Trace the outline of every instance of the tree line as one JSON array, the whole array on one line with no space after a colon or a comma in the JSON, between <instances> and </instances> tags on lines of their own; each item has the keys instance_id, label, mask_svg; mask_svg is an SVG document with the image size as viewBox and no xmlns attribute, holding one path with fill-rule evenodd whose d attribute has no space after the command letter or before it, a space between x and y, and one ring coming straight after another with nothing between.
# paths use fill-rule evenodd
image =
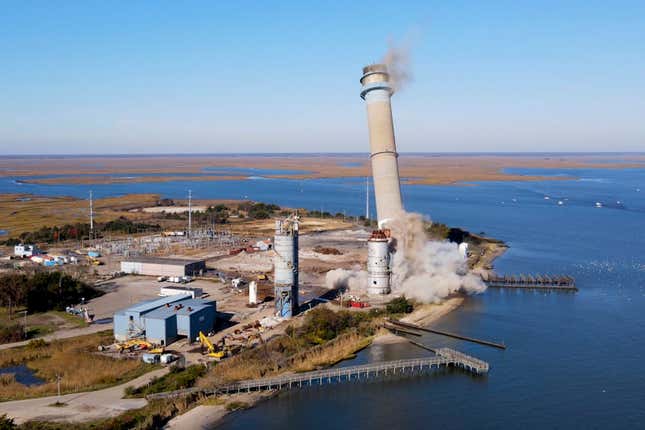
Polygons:
<instances>
[{"instance_id":1,"label":"tree line","mask_svg":"<svg viewBox=\"0 0 645 430\"><path fill-rule=\"evenodd\" d=\"M51 310L64 310L68 306L80 303L82 298L87 300L103 295L101 291L69 275L56 271L44 271L31 274L21 273L6 273L0 275L0 305L10 308L26 308L28 313L43 312Z\"/></svg>"},{"instance_id":2,"label":"tree line","mask_svg":"<svg viewBox=\"0 0 645 430\"><path fill-rule=\"evenodd\" d=\"M52 243L69 240L78 240L89 239L91 231L89 223L77 223L51 227L46 226L34 231L21 233L17 238L11 238L3 242L4 245L12 246L22 243ZM96 237L100 237L101 233L108 232L119 232L129 234L145 231L150 232L160 231L162 227L158 224L152 224L141 222L135 222L123 216L113 220L103 223L95 223L95 231Z\"/></svg>"}]
</instances>

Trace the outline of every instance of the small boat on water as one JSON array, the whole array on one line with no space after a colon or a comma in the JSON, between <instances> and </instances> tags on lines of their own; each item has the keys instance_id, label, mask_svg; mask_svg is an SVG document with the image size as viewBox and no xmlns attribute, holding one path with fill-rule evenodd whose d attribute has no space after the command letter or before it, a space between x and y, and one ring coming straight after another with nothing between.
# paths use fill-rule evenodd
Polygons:
<instances>
[{"instance_id":1,"label":"small boat on water","mask_svg":"<svg viewBox=\"0 0 645 430\"><path fill-rule=\"evenodd\" d=\"M601 202L596 202L595 205L597 208L602 208L603 206Z\"/></svg>"},{"instance_id":2,"label":"small boat on water","mask_svg":"<svg viewBox=\"0 0 645 430\"><path fill-rule=\"evenodd\" d=\"M565 203L561 200L559 200L558 203L558 205L562 205Z\"/></svg>"}]
</instances>

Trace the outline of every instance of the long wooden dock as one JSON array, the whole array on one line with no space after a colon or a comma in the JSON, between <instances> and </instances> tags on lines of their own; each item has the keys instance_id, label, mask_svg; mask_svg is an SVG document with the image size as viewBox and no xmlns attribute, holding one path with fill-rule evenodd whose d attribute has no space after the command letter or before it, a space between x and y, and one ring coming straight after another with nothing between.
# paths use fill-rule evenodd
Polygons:
<instances>
[{"instance_id":1,"label":"long wooden dock","mask_svg":"<svg viewBox=\"0 0 645 430\"><path fill-rule=\"evenodd\" d=\"M527 275L523 274L517 275L501 275L491 274L487 275L481 274L482 280L488 287L497 288L539 289L551 290L578 291L573 277L565 275L549 275L543 274Z\"/></svg>"},{"instance_id":2,"label":"long wooden dock","mask_svg":"<svg viewBox=\"0 0 645 430\"><path fill-rule=\"evenodd\" d=\"M392 361L336 368L273 377L242 381L235 383L208 388L193 388L149 395L147 399L159 399L179 397L191 394L215 395L267 390L279 390L334 383L351 382L359 382L381 377L416 374L420 375L436 369L450 367L460 368L476 375L482 375L487 373L489 369L488 363L449 348L440 348L435 351L437 355L430 357Z\"/></svg>"},{"instance_id":3,"label":"long wooden dock","mask_svg":"<svg viewBox=\"0 0 645 430\"><path fill-rule=\"evenodd\" d=\"M492 347L500 349L507 349L504 344L470 337L454 333L436 329L424 327L415 324L407 323L387 318L385 321L395 326L392 330L397 330L405 333L405 331L398 328L417 330L431 333L445 336L457 339ZM391 329L387 325L386 328Z\"/></svg>"}]
</instances>

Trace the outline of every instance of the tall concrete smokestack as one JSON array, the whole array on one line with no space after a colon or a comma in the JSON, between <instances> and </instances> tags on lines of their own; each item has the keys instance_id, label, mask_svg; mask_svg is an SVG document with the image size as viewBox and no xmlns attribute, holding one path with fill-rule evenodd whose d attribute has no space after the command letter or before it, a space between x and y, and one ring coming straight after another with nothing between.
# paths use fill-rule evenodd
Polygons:
<instances>
[{"instance_id":1,"label":"tall concrete smokestack","mask_svg":"<svg viewBox=\"0 0 645 430\"><path fill-rule=\"evenodd\" d=\"M394 92L386 64L374 64L363 67L363 75L360 81L362 85L361 96L367 103L368 122L370 141L371 161L378 221L380 226L403 212L398 166L390 98Z\"/></svg>"}]
</instances>

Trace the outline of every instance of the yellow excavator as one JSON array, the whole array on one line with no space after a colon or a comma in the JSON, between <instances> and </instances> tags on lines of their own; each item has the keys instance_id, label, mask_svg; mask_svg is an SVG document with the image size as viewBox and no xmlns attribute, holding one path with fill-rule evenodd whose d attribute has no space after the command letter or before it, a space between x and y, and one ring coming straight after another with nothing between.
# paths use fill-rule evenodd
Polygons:
<instances>
[{"instance_id":1,"label":"yellow excavator","mask_svg":"<svg viewBox=\"0 0 645 430\"><path fill-rule=\"evenodd\" d=\"M207 348L207 356L220 360L220 359L224 358L225 354L223 350L217 351L215 347L209 339L200 331L199 334L199 339L202 346Z\"/></svg>"},{"instance_id":2,"label":"yellow excavator","mask_svg":"<svg viewBox=\"0 0 645 430\"><path fill-rule=\"evenodd\" d=\"M90 265L98 266L103 265L103 262L99 260L96 258L90 256L86 256L87 260Z\"/></svg>"}]
</instances>

